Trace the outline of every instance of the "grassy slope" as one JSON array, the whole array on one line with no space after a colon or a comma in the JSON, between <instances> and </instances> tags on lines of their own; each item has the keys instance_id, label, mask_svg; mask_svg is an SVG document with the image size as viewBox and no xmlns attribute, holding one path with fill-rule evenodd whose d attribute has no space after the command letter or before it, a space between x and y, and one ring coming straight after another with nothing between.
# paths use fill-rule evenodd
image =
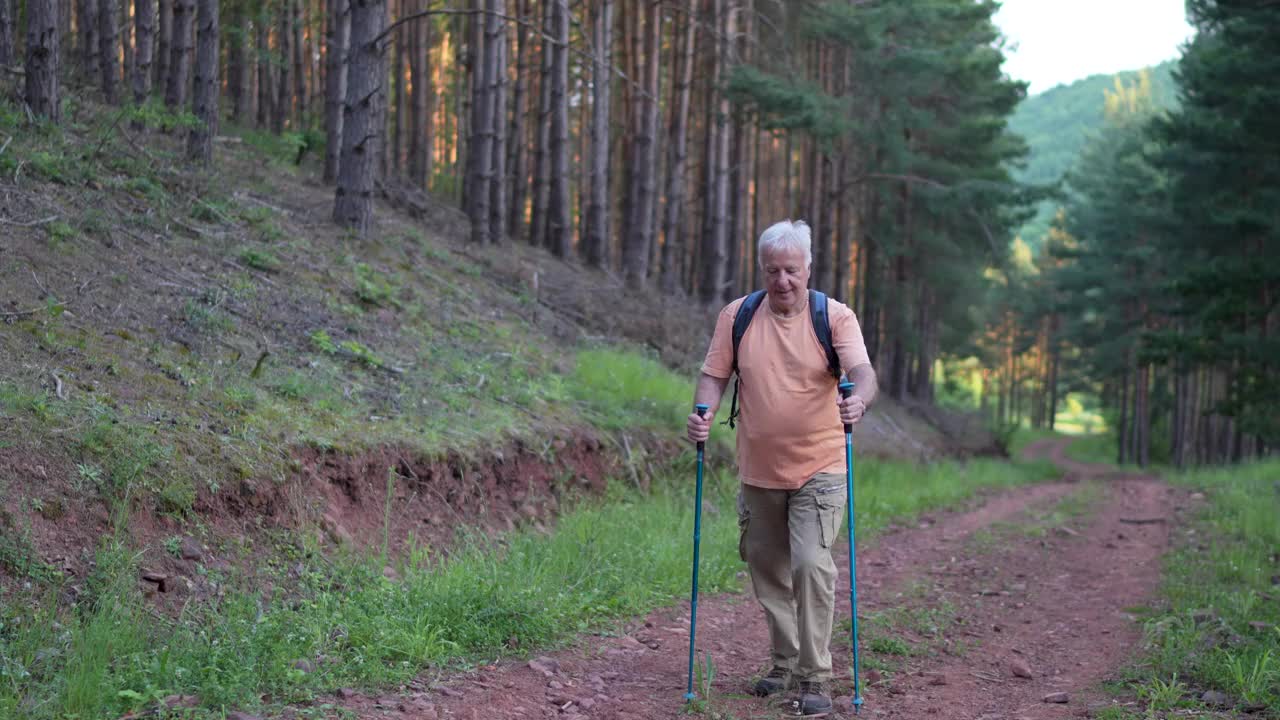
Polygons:
<instances>
[{"instance_id":1,"label":"grassy slope","mask_svg":"<svg viewBox=\"0 0 1280 720\"><path fill-rule=\"evenodd\" d=\"M280 700L301 699L344 682L385 683L419 671L531 648L669 600L687 583L687 478L663 479L660 471L673 459L688 469L689 457L655 459L645 465L659 473L650 492L615 487L605 503L587 502L563 517L550 540L537 528L521 529L502 546L463 541L449 560L423 550L395 561L401 580L383 578L387 558L322 554L313 536L274 533L267 518L250 518L246 536L223 537L259 568L196 566L220 593L194 599L178 622L159 622L138 590L138 559L178 553L179 533L212 538L218 520L204 512L266 483L288 488L300 445L351 452L390 443L427 455L479 453L517 441L534 447L571 433L677 432L711 315L675 300L628 295L612 277L583 272L527 247L478 248L446 239L463 236L457 212L442 205L416 220L382 207L370 239L353 239L326 221L332 192L314 182L314 167L293 168L289 144L247 132L219 147L217 168L201 174L183 166L175 136L127 130L127 120L70 102L65 132L23 130L0 157L8 217L17 222L0 255L0 357L0 484L0 576L34 584L8 583L0 623L0 709L35 717L111 717L176 691L196 694L207 714L232 705L256 705L264 692ZM860 526L872 530L899 516L950 504L978 489L1044 477L1046 470L977 462L964 466L865 463L860 471ZM947 441L908 412L885 402L858 445L871 453L928 456ZM736 569L733 513L722 511L705 532L708 588L728 587ZM58 554L84 561L85 576L63 581ZM732 507L732 482L720 479L710 495L719 508ZM0 127L20 127L20 111L0 103ZM633 531L600 535L600 528L626 525ZM294 667L301 659L321 667L313 673Z\"/></svg>"}]
</instances>

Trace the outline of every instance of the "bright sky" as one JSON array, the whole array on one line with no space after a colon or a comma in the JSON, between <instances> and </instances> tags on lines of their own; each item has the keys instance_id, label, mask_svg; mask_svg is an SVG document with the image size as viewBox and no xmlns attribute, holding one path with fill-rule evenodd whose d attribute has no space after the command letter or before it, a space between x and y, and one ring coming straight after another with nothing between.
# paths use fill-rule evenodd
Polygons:
<instances>
[{"instance_id":1,"label":"bright sky","mask_svg":"<svg viewBox=\"0 0 1280 720\"><path fill-rule=\"evenodd\" d=\"M1035 94L1090 75L1137 69L1177 57L1182 43L1195 33L1185 19L1184 0L1004 0L995 20L1007 39L1005 71L1012 77L1030 82L1028 93Z\"/></svg>"}]
</instances>

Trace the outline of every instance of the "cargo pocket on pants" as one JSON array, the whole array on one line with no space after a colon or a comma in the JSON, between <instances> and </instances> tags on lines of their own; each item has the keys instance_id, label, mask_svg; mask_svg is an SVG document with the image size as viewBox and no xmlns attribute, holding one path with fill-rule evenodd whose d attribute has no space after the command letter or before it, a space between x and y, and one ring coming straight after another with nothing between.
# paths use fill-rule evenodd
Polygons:
<instances>
[{"instance_id":1,"label":"cargo pocket on pants","mask_svg":"<svg viewBox=\"0 0 1280 720\"><path fill-rule=\"evenodd\" d=\"M745 562L747 561L746 543L750 517L750 513L745 501L742 491L740 490L737 497L738 524L740 533L738 547L740 559Z\"/></svg>"},{"instance_id":2,"label":"cargo pocket on pants","mask_svg":"<svg viewBox=\"0 0 1280 720\"><path fill-rule=\"evenodd\" d=\"M843 486L834 486L829 492L819 492L816 499L821 538L821 544L823 548L831 548L836 542L840 528L842 516L845 510L845 495Z\"/></svg>"}]
</instances>

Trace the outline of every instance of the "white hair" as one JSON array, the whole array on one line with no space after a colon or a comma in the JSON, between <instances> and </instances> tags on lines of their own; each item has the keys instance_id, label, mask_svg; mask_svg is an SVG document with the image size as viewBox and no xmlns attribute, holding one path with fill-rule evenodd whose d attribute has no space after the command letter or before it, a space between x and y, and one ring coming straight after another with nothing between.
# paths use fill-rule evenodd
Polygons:
<instances>
[{"instance_id":1,"label":"white hair","mask_svg":"<svg viewBox=\"0 0 1280 720\"><path fill-rule=\"evenodd\" d=\"M760 267L764 268L764 256L767 252L781 250L800 250L804 252L806 268L810 266L812 261L811 244L811 232L809 227L804 221L787 219L771 225L761 233L758 241L757 256Z\"/></svg>"}]
</instances>

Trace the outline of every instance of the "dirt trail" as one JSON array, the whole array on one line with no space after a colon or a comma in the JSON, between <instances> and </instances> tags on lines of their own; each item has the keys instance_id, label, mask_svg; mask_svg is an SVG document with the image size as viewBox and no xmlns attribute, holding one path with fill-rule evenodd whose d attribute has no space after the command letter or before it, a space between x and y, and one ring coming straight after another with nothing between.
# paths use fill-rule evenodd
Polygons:
<instances>
[{"instance_id":1,"label":"dirt trail","mask_svg":"<svg viewBox=\"0 0 1280 720\"><path fill-rule=\"evenodd\" d=\"M1089 708L1109 701L1090 688L1125 662L1141 633L1124 609L1143 603L1159 580L1159 558L1166 546L1172 501L1164 485L1152 477L1119 474L1107 466L1084 465L1064 457L1065 440L1047 440L1028 446L1025 456L1050 459L1068 471L1064 481L1016 489L987 497L973 508L923 519L917 527L890 532L858 548L859 616L865 619L887 609L906 608L908 612L945 609L941 630L931 638L917 637L908 629L890 630L933 651L889 660L897 665L866 689L860 717L1030 719L1087 716ZM460 719L604 718L628 720L683 717L689 630L687 601L632 623L621 637L586 636L571 647L534 662L509 661L432 683L425 677L400 695L346 697L337 703L365 718ZM744 696L749 678L767 668L767 634L760 610L748 593L699 598L698 648L713 656L716 668L707 718L786 718L785 705ZM848 678L848 638L838 631L832 645L836 676ZM1051 510L1079 495L1096 499L1087 513L1065 519ZM841 572L836 621L849 618L847 575ZM836 685L837 717L850 717L847 680ZM1066 703L1044 702L1045 695L1065 691ZM863 642L863 658L876 658ZM848 567L843 553L837 565Z\"/></svg>"}]
</instances>

